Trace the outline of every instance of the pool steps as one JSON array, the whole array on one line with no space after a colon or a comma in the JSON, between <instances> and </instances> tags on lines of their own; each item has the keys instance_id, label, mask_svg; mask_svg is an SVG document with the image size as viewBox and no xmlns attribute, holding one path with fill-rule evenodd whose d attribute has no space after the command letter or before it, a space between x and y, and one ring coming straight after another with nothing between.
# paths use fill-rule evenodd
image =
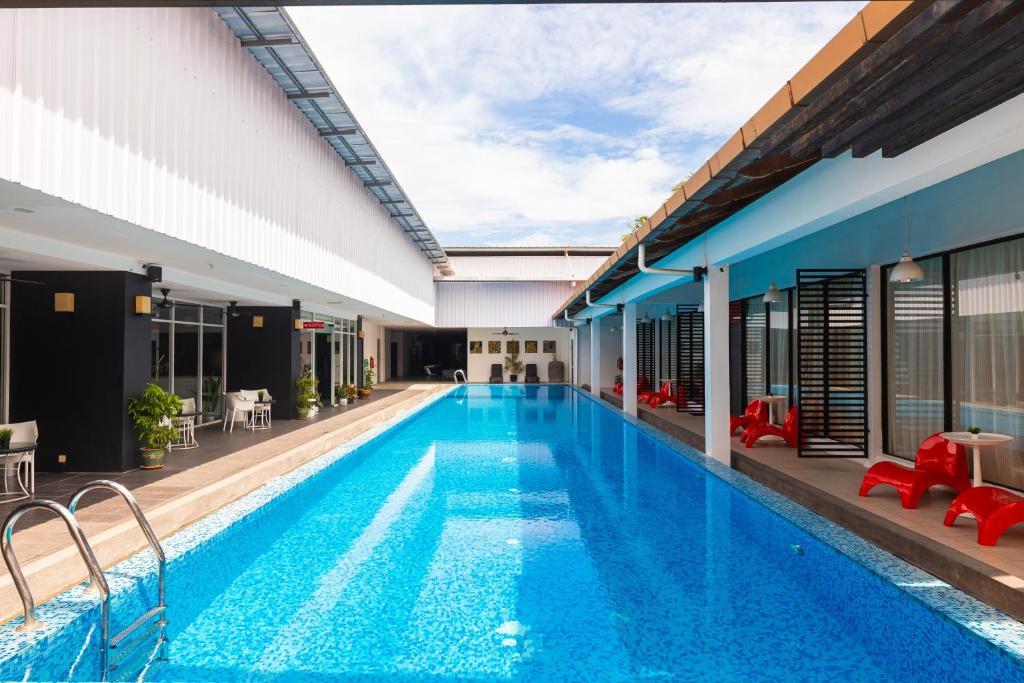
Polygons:
<instances>
[{"instance_id":1,"label":"pool steps","mask_svg":"<svg viewBox=\"0 0 1024 683\"><path fill-rule=\"evenodd\" d=\"M32 509L46 509L58 515L64 522L89 572L90 586L99 592L101 601L100 622L100 665L102 680L106 681L110 671L117 668L118 664L109 662L109 652L123 643L144 625L152 625L140 637L129 642L131 647L122 649L119 653L125 660L139 644L146 641L148 635L159 634L152 655L164 659L168 640L166 634L165 571L166 563L164 551L152 528L132 493L122 485L109 480L95 480L84 485L73 494L67 507L51 500L33 500L20 505L12 511L5 522L0 542L3 557L23 604L24 622L17 630L31 630L43 626L35 614L35 602L12 546L12 538L15 526L20 517ZM106 578L84 533L75 516L80 500L88 492L101 489L111 490L120 495L128 505L158 560L158 604L141 615L111 638L109 634L110 602L110 591ZM160 617L156 623L151 623L155 617Z\"/></svg>"}]
</instances>

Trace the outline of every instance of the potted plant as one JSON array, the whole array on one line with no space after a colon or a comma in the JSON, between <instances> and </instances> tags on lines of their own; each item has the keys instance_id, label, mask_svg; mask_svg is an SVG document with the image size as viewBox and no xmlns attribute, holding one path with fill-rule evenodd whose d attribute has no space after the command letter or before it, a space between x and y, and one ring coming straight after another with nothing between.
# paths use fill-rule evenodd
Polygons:
<instances>
[{"instance_id":1,"label":"potted plant","mask_svg":"<svg viewBox=\"0 0 1024 683\"><path fill-rule=\"evenodd\" d=\"M0 431L0 449L6 449L10 448L11 440L13 436L13 429L9 428L2 428Z\"/></svg>"},{"instance_id":2,"label":"potted plant","mask_svg":"<svg viewBox=\"0 0 1024 683\"><path fill-rule=\"evenodd\" d=\"M372 358L369 361L364 363L363 387L358 390L358 394L360 398L368 398L373 387L374 379L373 363Z\"/></svg>"},{"instance_id":3,"label":"potted plant","mask_svg":"<svg viewBox=\"0 0 1024 683\"><path fill-rule=\"evenodd\" d=\"M981 434L982 430L980 427L972 426L967 429L968 433L972 434L972 438L977 439L979 434Z\"/></svg>"},{"instance_id":4,"label":"potted plant","mask_svg":"<svg viewBox=\"0 0 1024 683\"><path fill-rule=\"evenodd\" d=\"M342 394L342 400L346 403L350 401L354 401L357 395L356 388L353 384L345 384L341 386Z\"/></svg>"},{"instance_id":5,"label":"potted plant","mask_svg":"<svg viewBox=\"0 0 1024 683\"><path fill-rule=\"evenodd\" d=\"M319 405L319 397L318 380L312 376L311 371L307 370L299 377L295 381L295 386L297 391L296 400L297 419L309 419L315 413L316 409Z\"/></svg>"},{"instance_id":6,"label":"potted plant","mask_svg":"<svg viewBox=\"0 0 1024 683\"><path fill-rule=\"evenodd\" d=\"M141 396L128 399L128 412L134 423L139 435L142 469L158 469L163 467L166 450L177 438L178 431L173 422L182 409L182 401L175 395L167 392L157 385L150 382Z\"/></svg>"},{"instance_id":7,"label":"potted plant","mask_svg":"<svg viewBox=\"0 0 1024 683\"><path fill-rule=\"evenodd\" d=\"M258 401L263 402L265 399L265 393L262 389L257 392L258 394Z\"/></svg>"},{"instance_id":8,"label":"potted plant","mask_svg":"<svg viewBox=\"0 0 1024 683\"><path fill-rule=\"evenodd\" d=\"M509 378L511 383L516 383L517 381L518 373L523 370L524 364L519 359L519 355L516 351L505 357L504 362L504 367L509 373Z\"/></svg>"}]
</instances>

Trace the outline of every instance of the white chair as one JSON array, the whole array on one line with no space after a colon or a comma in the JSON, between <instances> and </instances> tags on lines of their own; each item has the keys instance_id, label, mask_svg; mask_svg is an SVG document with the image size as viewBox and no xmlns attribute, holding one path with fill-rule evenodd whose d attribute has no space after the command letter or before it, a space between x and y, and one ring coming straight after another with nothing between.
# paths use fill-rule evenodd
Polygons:
<instances>
[{"instance_id":1,"label":"white chair","mask_svg":"<svg viewBox=\"0 0 1024 683\"><path fill-rule=\"evenodd\" d=\"M187 413L177 417L175 425L178 431L178 441L170 447L174 449L190 449L197 448L198 444L195 438L195 415L185 415L188 413L196 413L196 402L194 398L182 399L182 413Z\"/></svg>"},{"instance_id":2,"label":"white chair","mask_svg":"<svg viewBox=\"0 0 1024 683\"><path fill-rule=\"evenodd\" d=\"M225 411L224 422L222 426L222 431L226 430L229 423L231 424L230 432L233 433L234 422L241 416L244 422L244 427L249 424L254 408L254 404L252 400L243 396L243 392L228 392L224 394L225 402Z\"/></svg>"},{"instance_id":3,"label":"white chair","mask_svg":"<svg viewBox=\"0 0 1024 683\"><path fill-rule=\"evenodd\" d=\"M9 493L8 479L12 470L15 475L21 489L28 494L34 493L35 471L34 463L35 449L26 452L0 456L0 465L3 469L4 493ZM38 439L38 427L36 421L25 422L0 425L0 428L10 428L13 432L11 442L27 442L36 443ZM20 466L23 462L26 466L26 480L22 479Z\"/></svg>"},{"instance_id":4,"label":"white chair","mask_svg":"<svg viewBox=\"0 0 1024 683\"><path fill-rule=\"evenodd\" d=\"M271 403L262 403L256 402L254 405L254 411L252 417L252 429L270 429L272 425L271 410ZM254 400L259 401L259 394L262 392L265 401L271 401L272 398L269 392L265 388L248 393L256 395Z\"/></svg>"}]
</instances>

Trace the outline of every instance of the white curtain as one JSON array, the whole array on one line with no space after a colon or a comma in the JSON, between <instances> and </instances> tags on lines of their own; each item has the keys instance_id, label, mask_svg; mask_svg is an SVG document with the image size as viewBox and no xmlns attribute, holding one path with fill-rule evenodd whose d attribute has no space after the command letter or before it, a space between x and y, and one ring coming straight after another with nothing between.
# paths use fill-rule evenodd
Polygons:
<instances>
[{"instance_id":1,"label":"white curtain","mask_svg":"<svg viewBox=\"0 0 1024 683\"><path fill-rule=\"evenodd\" d=\"M886 319L887 337L887 383L888 435L887 452L893 455L913 459L920 444L930 434L942 431L945 399L943 385L943 289L941 256L917 261L926 275L922 281L906 283L887 283ZM888 268L883 275L888 278Z\"/></svg>"},{"instance_id":2,"label":"white curtain","mask_svg":"<svg viewBox=\"0 0 1024 683\"><path fill-rule=\"evenodd\" d=\"M953 303L952 327L953 343L953 429L964 429L975 426L984 430L1015 436L1015 440L999 448L984 450L982 468L985 480L1024 489L1024 276L1024 238L955 253L950 257Z\"/></svg>"},{"instance_id":3,"label":"white curtain","mask_svg":"<svg viewBox=\"0 0 1024 683\"><path fill-rule=\"evenodd\" d=\"M791 355L791 336L789 328L789 304L788 293L784 293L784 299L780 302L766 305L769 311L770 356L768 360L769 364L769 383L772 394L786 396L786 400L780 403L776 410L779 416L785 415L789 408L789 372Z\"/></svg>"}]
</instances>

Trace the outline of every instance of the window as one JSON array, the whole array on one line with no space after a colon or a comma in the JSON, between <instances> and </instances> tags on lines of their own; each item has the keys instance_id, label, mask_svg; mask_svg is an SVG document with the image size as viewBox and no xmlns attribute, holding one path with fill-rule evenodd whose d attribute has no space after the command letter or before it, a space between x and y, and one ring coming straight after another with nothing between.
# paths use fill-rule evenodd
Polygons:
<instances>
[{"instance_id":1,"label":"window","mask_svg":"<svg viewBox=\"0 0 1024 683\"><path fill-rule=\"evenodd\" d=\"M225 360L225 321L223 309L174 301L174 306L166 309L154 307L151 324L150 354L151 360L151 381L184 399L191 398L196 400L196 409L201 412L199 423L220 419L223 415L222 397Z\"/></svg>"},{"instance_id":2,"label":"window","mask_svg":"<svg viewBox=\"0 0 1024 683\"><path fill-rule=\"evenodd\" d=\"M920 443L928 436L944 429L944 383L942 367L944 359L942 257L918 260L926 278L920 282L888 283L890 268L882 269L882 275L887 287L885 326L888 341L886 345L886 389L885 407L887 423L886 450L890 454L913 459Z\"/></svg>"},{"instance_id":3,"label":"window","mask_svg":"<svg viewBox=\"0 0 1024 683\"><path fill-rule=\"evenodd\" d=\"M782 302L765 304L769 319L768 325L767 371L771 395L787 396L787 401L781 402L776 409L779 414L785 414L789 407L789 399L792 395L791 390L791 369L792 363L791 334L790 291L786 290Z\"/></svg>"},{"instance_id":4,"label":"window","mask_svg":"<svg viewBox=\"0 0 1024 683\"><path fill-rule=\"evenodd\" d=\"M1024 286L1024 237L929 257L918 261L925 273L923 282L888 284L888 268L882 270L886 285L885 348L886 408L884 416L885 446L888 453L911 459L923 438L939 430L960 430L975 426L1015 437L1006 445L982 451L985 480L1024 490Z\"/></svg>"},{"instance_id":5,"label":"window","mask_svg":"<svg viewBox=\"0 0 1024 683\"><path fill-rule=\"evenodd\" d=\"M745 401L748 402L767 393L766 374L767 359L766 354L766 323L765 306L760 295L744 300L745 345L744 353L746 372L746 384Z\"/></svg>"},{"instance_id":6,"label":"window","mask_svg":"<svg viewBox=\"0 0 1024 683\"><path fill-rule=\"evenodd\" d=\"M7 309L7 302L9 282L5 279L0 281L0 423L7 423L9 419L8 412L8 343L9 337Z\"/></svg>"}]
</instances>

